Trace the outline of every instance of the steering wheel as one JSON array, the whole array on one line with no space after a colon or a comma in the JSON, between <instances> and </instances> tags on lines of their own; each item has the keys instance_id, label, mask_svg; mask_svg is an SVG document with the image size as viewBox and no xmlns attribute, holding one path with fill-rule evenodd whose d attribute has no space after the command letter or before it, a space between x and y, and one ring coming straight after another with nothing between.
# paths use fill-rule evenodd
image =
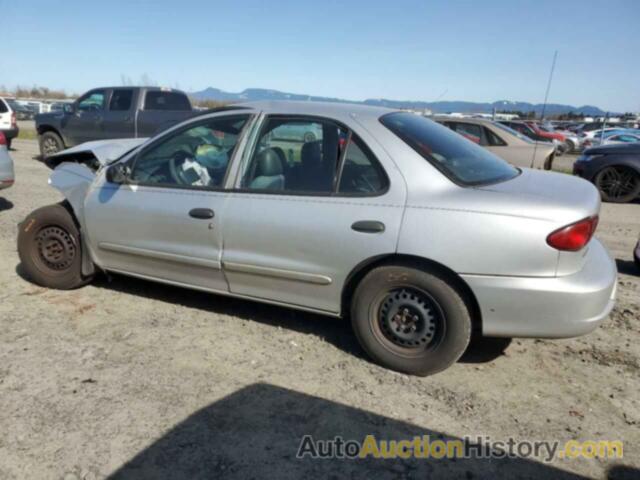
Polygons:
<instances>
[{"instance_id":1,"label":"steering wheel","mask_svg":"<svg viewBox=\"0 0 640 480\"><path fill-rule=\"evenodd\" d=\"M173 155L169 161L169 167L170 173L173 179L177 184L184 185L190 185L191 183L186 177L182 168L178 168L183 165L186 160L193 157L185 151L176 151Z\"/></svg>"}]
</instances>

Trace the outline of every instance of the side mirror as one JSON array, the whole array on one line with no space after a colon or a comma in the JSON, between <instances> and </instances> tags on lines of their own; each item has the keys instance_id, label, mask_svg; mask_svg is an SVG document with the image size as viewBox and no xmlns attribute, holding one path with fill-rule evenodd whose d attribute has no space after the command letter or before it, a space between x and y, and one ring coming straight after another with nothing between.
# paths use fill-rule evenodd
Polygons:
<instances>
[{"instance_id":1,"label":"side mirror","mask_svg":"<svg viewBox=\"0 0 640 480\"><path fill-rule=\"evenodd\" d=\"M75 104L65 104L64 103L63 108L64 113L73 114L75 111Z\"/></svg>"},{"instance_id":2,"label":"side mirror","mask_svg":"<svg viewBox=\"0 0 640 480\"><path fill-rule=\"evenodd\" d=\"M106 172L106 179L109 183L122 184L127 182L129 178L131 172L129 166L123 163L116 163L116 164L109 166Z\"/></svg>"}]
</instances>

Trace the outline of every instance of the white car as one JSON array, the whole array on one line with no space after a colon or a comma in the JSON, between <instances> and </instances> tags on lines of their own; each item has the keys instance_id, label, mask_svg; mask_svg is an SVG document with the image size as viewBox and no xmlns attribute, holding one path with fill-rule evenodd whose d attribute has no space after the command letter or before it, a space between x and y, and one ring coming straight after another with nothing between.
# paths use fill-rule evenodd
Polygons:
<instances>
[{"instance_id":1,"label":"white car","mask_svg":"<svg viewBox=\"0 0 640 480\"><path fill-rule=\"evenodd\" d=\"M0 131L4 136L6 140L6 148L10 150L12 139L18 136L19 131L16 119L16 114L8 101L1 97L0 98Z\"/></svg>"},{"instance_id":2,"label":"white car","mask_svg":"<svg viewBox=\"0 0 640 480\"><path fill-rule=\"evenodd\" d=\"M6 139L3 133L0 131L0 190L7 188L13 185L14 181L14 173L13 162L8 152Z\"/></svg>"},{"instance_id":3,"label":"white car","mask_svg":"<svg viewBox=\"0 0 640 480\"><path fill-rule=\"evenodd\" d=\"M624 133L618 133L620 134L611 135L603 139L599 136L594 138L592 146L597 146L615 144L624 144L635 143L640 142L640 134Z\"/></svg>"}]
</instances>

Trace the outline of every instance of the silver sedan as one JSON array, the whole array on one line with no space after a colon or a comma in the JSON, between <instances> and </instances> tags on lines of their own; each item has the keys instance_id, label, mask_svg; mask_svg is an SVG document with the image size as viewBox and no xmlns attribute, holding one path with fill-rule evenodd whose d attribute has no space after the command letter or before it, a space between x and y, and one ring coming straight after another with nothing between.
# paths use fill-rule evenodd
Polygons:
<instances>
[{"instance_id":1,"label":"silver sedan","mask_svg":"<svg viewBox=\"0 0 640 480\"><path fill-rule=\"evenodd\" d=\"M266 102L231 106L195 117L153 138L94 142L75 147L48 159L54 169L49 183L66 197L66 202L41 208L28 215L19 229L18 248L24 270L37 284L65 290L82 286L100 271L114 272L178 286L349 318L360 344L374 360L389 368L424 376L446 369L464 353L473 331L487 336L560 338L586 334L598 326L614 306L616 266L603 245L594 237L600 208L599 192L588 182L563 174L515 167L435 122L410 113L370 107L302 102Z\"/></svg>"}]
</instances>

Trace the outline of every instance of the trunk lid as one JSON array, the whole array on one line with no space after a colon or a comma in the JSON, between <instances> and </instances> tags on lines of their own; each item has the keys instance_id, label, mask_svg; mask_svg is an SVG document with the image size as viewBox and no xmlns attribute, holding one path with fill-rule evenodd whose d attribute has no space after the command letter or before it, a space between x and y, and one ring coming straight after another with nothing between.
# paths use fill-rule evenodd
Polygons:
<instances>
[{"instance_id":1,"label":"trunk lid","mask_svg":"<svg viewBox=\"0 0 640 480\"><path fill-rule=\"evenodd\" d=\"M534 213L536 217L541 217L549 220L549 234L557 229L595 215L599 215L601 202L599 192L592 184L580 178L560 173L526 169L522 169L522 174L508 181L497 184L477 187L482 190L497 193L505 196L504 201L509 203L509 197L513 197L513 204L518 206L524 211L515 213ZM556 274L559 276L572 274L582 269L589 247L588 243L585 248L577 252L558 251L558 263Z\"/></svg>"}]
</instances>

